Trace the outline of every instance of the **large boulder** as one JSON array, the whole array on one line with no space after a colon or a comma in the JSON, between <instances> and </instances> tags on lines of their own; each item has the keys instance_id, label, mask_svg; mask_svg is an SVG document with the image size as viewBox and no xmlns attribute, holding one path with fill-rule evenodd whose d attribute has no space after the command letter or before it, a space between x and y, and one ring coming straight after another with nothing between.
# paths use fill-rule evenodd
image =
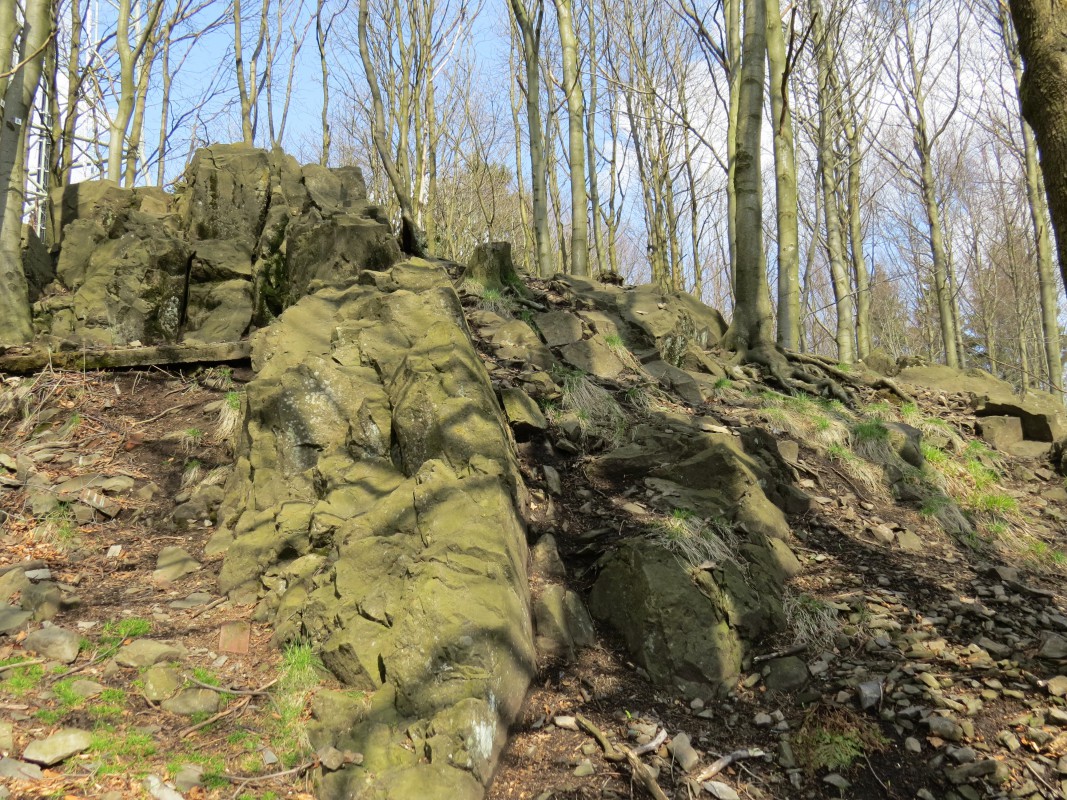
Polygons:
<instances>
[{"instance_id":1,"label":"large boulder","mask_svg":"<svg viewBox=\"0 0 1067 800\"><path fill-rule=\"evenodd\" d=\"M790 529L781 507L789 504L788 467L781 462L772 439L753 430L737 435L700 431L700 423L680 414L661 414L657 424L640 424L632 430L632 442L600 457L587 468L603 480L622 485L644 484L665 513L675 509L702 520L720 535L730 557L715 563L693 565L670 550L659 536L633 540L607 559L591 595L591 612L620 632L634 657L657 683L675 686L693 694L721 688L737 677L747 643L779 629L783 623L782 594L785 582L799 572L799 563L785 541Z\"/></svg>"},{"instance_id":2,"label":"large boulder","mask_svg":"<svg viewBox=\"0 0 1067 800\"><path fill-rule=\"evenodd\" d=\"M705 349L716 345L728 328L721 315L688 293L680 292L665 293L654 285L622 287L573 276L556 277L552 285L577 308L596 310L602 315L599 326L593 317L587 318L596 332L605 337L616 333L631 351L640 354L651 351L658 353L658 358L679 367L690 348Z\"/></svg>"},{"instance_id":3,"label":"large boulder","mask_svg":"<svg viewBox=\"0 0 1067 800\"><path fill-rule=\"evenodd\" d=\"M246 387L247 411L220 519L233 536L220 573L221 589L240 601L258 601L257 616L274 621L277 641L311 640L328 668L349 687L368 693L366 703L316 705L312 743L362 752L364 762L320 775L320 797L481 798L531 678L534 661L526 569L527 551L521 512L526 498L510 436L493 389L466 332L459 300L441 266L415 260L323 288L299 301L255 338L253 361L258 376Z\"/></svg>"}]
</instances>

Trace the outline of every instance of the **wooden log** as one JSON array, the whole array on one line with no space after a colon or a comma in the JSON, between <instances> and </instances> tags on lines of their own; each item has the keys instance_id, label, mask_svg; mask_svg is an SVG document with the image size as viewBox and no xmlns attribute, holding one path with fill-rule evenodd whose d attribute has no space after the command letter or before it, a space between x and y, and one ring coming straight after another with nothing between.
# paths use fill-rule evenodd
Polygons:
<instances>
[{"instance_id":1,"label":"wooden log","mask_svg":"<svg viewBox=\"0 0 1067 800\"><path fill-rule=\"evenodd\" d=\"M19 374L28 374L48 368L66 370L86 371L144 366L159 366L194 363L205 363L239 361L249 359L251 352L251 341L244 341L205 344L189 343L119 348L100 348L64 351L51 351L41 348L12 348L0 354L0 373Z\"/></svg>"}]
</instances>

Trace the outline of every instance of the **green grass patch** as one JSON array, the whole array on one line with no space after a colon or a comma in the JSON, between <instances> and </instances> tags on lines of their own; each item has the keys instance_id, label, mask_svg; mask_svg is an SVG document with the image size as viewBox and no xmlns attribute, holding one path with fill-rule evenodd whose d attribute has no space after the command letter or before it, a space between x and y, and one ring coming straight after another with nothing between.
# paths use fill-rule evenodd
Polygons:
<instances>
[{"instance_id":1,"label":"green grass patch","mask_svg":"<svg viewBox=\"0 0 1067 800\"><path fill-rule=\"evenodd\" d=\"M831 771L846 770L858 759L866 757L869 753L883 751L890 743L874 723L851 710L843 709L817 710L809 714L794 737L793 748L800 763L813 772L825 769Z\"/></svg>"},{"instance_id":2,"label":"green grass patch","mask_svg":"<svg viewBox=\"0 0 1067 800\"><path fill-rule=\"evenodd\" d=\"M1016 513L1019 507L1018 502L1014 497L1003 492L979 492L971 497L970 504L973 510L980 513L986 513L998 517L1002 517Z\"/></svg>"},{"instance_id":3,"label":"green grass patch","mask_svg":"<svg viewBox=\"0 0 1067 800\"><path fill-rule=\"evenodd\" d=\"M878 442L883 442L887 441L889 437L889 430L881 420L869 420L860 422L853 426L852 431L852 435L857 443Z\"/></svg>"},{"instance_id":4,"label":"green grass patch","mask_svg":"<svg viewBox=\"0 0 1067 800\"><path fill-rule=\"evenodd\" d=\"M5 678L0 685L0 690L17 697L23 697L38 688L45 675L45 670L41 664L32 664L24 667L13 668L5 671ZM10 659L0 665L7 666L27 659L20 658Z\"/></svg>"}]
</instances>

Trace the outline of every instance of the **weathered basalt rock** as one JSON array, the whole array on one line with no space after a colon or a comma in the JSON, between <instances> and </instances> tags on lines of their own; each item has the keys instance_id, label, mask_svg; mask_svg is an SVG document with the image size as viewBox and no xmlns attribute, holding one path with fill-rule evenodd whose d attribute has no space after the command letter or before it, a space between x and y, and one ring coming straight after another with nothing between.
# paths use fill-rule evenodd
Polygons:
<instances>
[{"instance_id":1,"label":"weathered basalt rock","mask_svg":"<svg viewBox=\"0 0 1067 800\"><path fill-rule=\"evenodd\" d=\"M247 386L247 412L220 520L235 533L220 574L221 589L242 600L259 600L258 616L274 620L277 640L306 639L316 644L327 667L349 686L369 693L368 703L347 709L318 708L312 744L363 753L364 763L321 774L322 797L476 798L482 795L530 679L534 657L526 572L527 551L521 515L524 492L507 427L489 380L470 342L457 295L440 266L415 260L325 287L299 301L257 337L252 361L259 375Z\"/></svg>"},{"instance_id":2,"label":"weathered basalt rock","mask_svg":"<svg viewBox=\"0 0 1067 800\"><path fill-rule=\"evenodd\" d=\"M204 343L235 341L247 333L252 325L263 325L308 292L313 283L355 276L365 268L385 268L402 258L387 221L367 200L363 177L357 168L327 169L317 165L301 166L289 156L240 145L217 145L197 152L187 170L184 183L173 196L154 188L123 189L105 180L68 186L55 200L62 233L54 283L44 268L34 270L35 315L38 332L58 347L117 346L185 341Z\"/></svg>"}]
</instances>

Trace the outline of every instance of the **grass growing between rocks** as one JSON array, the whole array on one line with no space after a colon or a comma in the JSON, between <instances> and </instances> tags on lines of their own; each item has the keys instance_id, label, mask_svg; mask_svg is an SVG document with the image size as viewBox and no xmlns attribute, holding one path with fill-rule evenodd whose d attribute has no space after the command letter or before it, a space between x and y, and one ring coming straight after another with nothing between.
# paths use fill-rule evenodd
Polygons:
<instances>
[{"instance_id":1,"label":"grass growing between rocks","mask_svg":"<svg viewBox=\"0 0 1067 800\"><path fill-rule=\"evenodd\" d=\"M20 657L0 661L0 667L10 667L2 672L3 679L0 683L0 691L8 693L17 698L21 698L33 691L40 685L45 676L44 667L40 664L31 664L21 667L12 667L10 666L30 659Z\"/></svg>"},{"instance_id":2,"label":"grass growing between rocks","mask_svg":"<svg viewBox=\"0 0 1067 800\"><path fill-rule=\"evenodd\" d=\"M93 759L92 765L97 776L128 774L134 777L143 777L148 771L145 761L156 754L158 747L151 734L135 730L121 730L109 723L97 724L93 732L89 752Z\"/></svg>"},{"instance_id":3,"label":"grass growing between rocks","mask_svg":"<svg viewBox=\"0 0 1067 800\"><path fill-rule=\"evenodd\" d=\"M595 383L584 372L558 367L554 376L562 387L562 409L575 415L585 440L598 440L608 447L618 447L623 441L628 421L624 409L609 392Z\"/></svg>"},{"instance_id":4,"label":"grass growing between rocks","mask_svg":"<svg viewBox=\"0 0 1067 800\"><path fill-rule=\"evenodd\" d=\"M869 753L884 751L889 745L889 741L873 722L850 709L817 706L805 719L793 739L793 749L799 763L811 772L848 770L856 760L865 759Z\"/></svg>"},{"instance_id":5,"label":"grass growing between rocks","mask_svg":"<svg viewBox=\"0 0 1067 800\"><path fill-rule=\"evenodd\" d=\"M701 518L686 509L675 509L669 516L665 516L656 522L650 530L649 537L656 544L674 553L692 570L704 568L710 565L719 565L730 563L740 566L736 556L739 544L736 536L728 524Z\"/></svg>"},{"instance_id":6,"label":"grass growing between rocks","mask_svg":"<svg viewBox=\"0 0 1067 800\"><path fill-rule=\"evenodd\" d=\"M808 594L789 592L783 597L783 607L786 618L786 625L793 638L793 645L804 646L814 651L833 648L836 637L841 628L837 609L826 602Z\"/></svg>"}]
</instances>

